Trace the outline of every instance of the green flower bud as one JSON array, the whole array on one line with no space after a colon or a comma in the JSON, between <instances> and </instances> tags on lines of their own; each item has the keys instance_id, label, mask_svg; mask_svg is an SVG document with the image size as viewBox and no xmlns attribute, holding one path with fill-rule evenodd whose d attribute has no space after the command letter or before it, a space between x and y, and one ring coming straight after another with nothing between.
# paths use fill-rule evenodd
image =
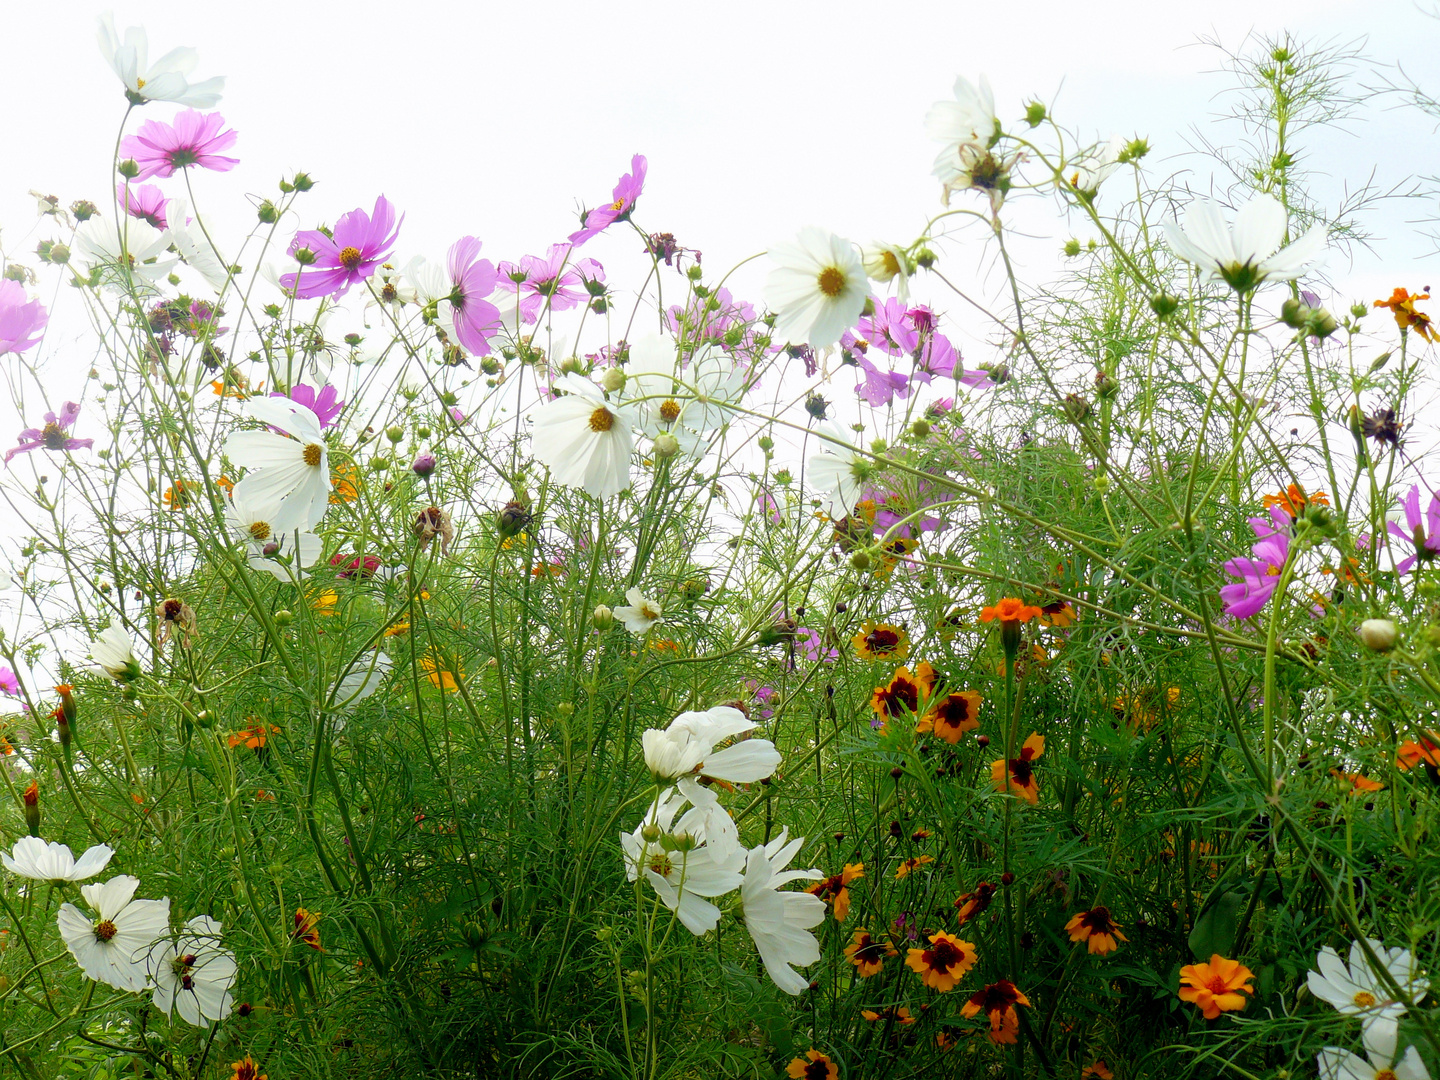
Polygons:
<instances>
[{"instance_id":1,"label":"green flower bud","mask_svg":"<svg viewBox=\"0 0 1440 1080\"><path fill-rule=\"evenodd\" d=\"M601 604L596 607L592 614L592 624L596 630L603 632L608 631L614 624L613 610L607 605Z\"/></svg>"},{"instance_id":2,"label":"green flower bud","mask_svg":"<svg viewBox=\"0 0 1440 1080\"><path fill-rule=\"evenodd\" d=\"M118 174L127 179L134 179L138 176L140 169L137 163L132 159L127 159L118 163L117 170Z\"/></svg>"},{"instance_id":3,"label":"green flower bud","mask_svg":"<svg viewBox=\"0 0 1440 1080\"><path fill-rule=\"evenodd\" d=\"M1068 257L1077 257L1081 252L1082 248L1080 242L1076 239L1071 238L1064 243L1062 250L1064 255Z\"/></svg>"},{"instance_id":4,"label":"green flower bud","mask_svg":"<svg viewBox=\"0 0 1440 1080\"><path fill-rule=\"evenodd\" d=\"M1151 310L1159 317L1163 319L1173 315L1178 309L1180 305L1179 298L1167 293L1160 293L1151 298L1150 303Z\"/></svg>"},{"instance_id":5,"label":"green flower bud","mask_svg":"<svg viewBox=\"0 0 1440 1080\"><path fill-rule=\"evenodd\" d=\"M1037 101L1030 103L1026 106L1025 119L1028 125L1033 128L1044 122L1047 116L1047 110L1043 103Z\"/></svg>"},{"instance_id":6,"label":"green flower bud","mask_svg":"<svg viewBox=\"0 0 1440 1080\"><path fill-rule=\"evenodd\" d=\"M275 622L278 627L283 628L288 627L294 620L293 613L287 609L278 609L273 616Z\"/></svg>"}]
</instances>

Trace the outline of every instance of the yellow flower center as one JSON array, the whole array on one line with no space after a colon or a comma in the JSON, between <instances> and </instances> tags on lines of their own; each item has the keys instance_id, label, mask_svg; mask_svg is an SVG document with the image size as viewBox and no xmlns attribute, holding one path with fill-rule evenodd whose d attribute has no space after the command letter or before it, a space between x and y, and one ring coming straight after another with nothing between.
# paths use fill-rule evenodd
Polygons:
<instances>
[{"instance_id":1,"label":"yellow flower center","mask_svg":"<svg viewBox=\"0 0 1440 1080\"><path fill-rule=\"evenodd\" d=\"M881 255L881 263L886 273L892 276L896 275L900 273L900 266L897 258L893 252L886 250Z\"/></svg>"},{"instance_id":2,"label":"yellow flower center","mask_svg":"<svg viewBox=\"0 0 1440 1080\"><path fill-rule=\"evenodd\" d=\"M323 447L315 443L305 445L303 452L303 459L306 465L314 467L321 465L323 455Z\"/></svg>"},{"instance_id":3,"label":"yellow flower center","mask_svg":"<svg viewBox=\"0 0 1440 1080\"><path fill-rule=\"evenodd\" d=\"M1368 1008L1373 1007L1376 1003L1376 999L1371 993L1364 991L1358 991L1353 998L1353 1002L1357 1007L1364 1008Z\"/></svg>"},{"instance_id":4,"label":"yellow flower center","mask_svg":"<svg viewBox=\"0 0 1440 1080\"><path fill-rule=\"evenodd\" d=\"M1376 1072L1374 1080L1396 1080L1396 1074L1393 1070L1387 1069L1383 1069Z\"/></svg>"},{"instance_id":5,"label":"yellow flower center","mask_svg":"<svg viewBox=\"0 0 1440 1080\"><path fill-rule=\"evenodd\" d=\"M667 423L672 423L677 419L680 413L680 405L673 399L667 399L661 405L659 411L660 418Z\"/></svg>"},{"instance_id":6,"label":"yellow flower center","mask_svg":"<svg viewBox=\"0 0 1440 1080\"><path fill-rule=\"evenodd\" d=\"M663 852L657 852L650 857L649 865L649 869L661 877L667 877L673 868L668 855Z\"/></svg>"},{"instance_id":7,"label":"yellow flower center","mask_svg":"<svg viewBox=\"0 0 1440 1080\"><path fill-rule=\"evenodd\" d=\"M599 432L609 431L613 427L615 418L611 411L602 406L593 411L589 420L589 426L592 431Z\"/></svg>"},{"instance_id":8,"label":"yellow flower center","mask_svg":"<svg viewBox=\"0 0 1440 1080\"><path fill-rule=\"evenodd\" d=\"M118 933L118 929L112 921L106 919L96 923L94 927L94 935L99 941L107 942L113 939Z\"/></svg>"},{"instance_id":9,"label":"yellow flower center","mask_svg":"<svg viewBox=\"0 0 1440 1080\"><path fill-rule=\"evenodd\" d=\"M360 263L362 256L361 251L353 246L347 246L340 251L338 258L341 265L348 270L354 269Z\"/></svg>"},{"instance_id":10,"label":"yellow flower center","mask_svg":"<svg viewBox=\"0 0 1440 1080\"><path fill-rule=\"evenodd\" d=\"M146 84L146 80L142 78L137 78L136 87L137 85L137 90L142 89Z\"/></svg>"},{"instance_id":11,"label":"yellow flower center","mask_svg":"<svg viewBox=\"0 0 1440 1080\"><path fill-rule=\"evenodd\" d=\"M828 298L833 298L839 295L844 289L846 282L845 274L838 267L830 266L821 271L817 280L820 291Z\"/></svg>"},{"instance_id":12,"label":"yellow flower center","mask_svg":"<svg viewBox=\"0 0 1440 1080\"><path fill-rule=\"evenodd\" d=\"M270 539L271 533L271 528L268 522L258 521L252 523L249 527L249 532L254 539L259 542L264 542Z\"/></svg>"},{"instance_id":13,"label":"yellow flower center","mask_svg":"<svg viewBox=\"0 0 1440 1080\"><path fill-rule=\"evenodd\" d=\"M65 448L67 437L63 429L55 421L46 424L42 430L41 442L44 447L51 450L60 450Z\"/></svg>"}]
</instances>

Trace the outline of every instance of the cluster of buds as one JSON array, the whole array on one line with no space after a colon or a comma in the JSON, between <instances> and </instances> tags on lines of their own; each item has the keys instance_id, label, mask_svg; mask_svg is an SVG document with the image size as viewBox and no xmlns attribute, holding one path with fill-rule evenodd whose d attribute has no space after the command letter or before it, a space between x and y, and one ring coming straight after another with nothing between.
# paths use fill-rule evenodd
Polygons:
<instances>
[{"instance_id":1,"label":"cluster of buds","mask_svg":"<svg viewBox=\"0 0 1440 1080\"><path fill-rule=\"evenodd\" d=\"M1288 327L1322 340L1335 332L1339 327L1337 320L1322 306L1311 306L1298 299L1290 298L1282 303L1280 319Z\"/></svg>"}]
</instances>

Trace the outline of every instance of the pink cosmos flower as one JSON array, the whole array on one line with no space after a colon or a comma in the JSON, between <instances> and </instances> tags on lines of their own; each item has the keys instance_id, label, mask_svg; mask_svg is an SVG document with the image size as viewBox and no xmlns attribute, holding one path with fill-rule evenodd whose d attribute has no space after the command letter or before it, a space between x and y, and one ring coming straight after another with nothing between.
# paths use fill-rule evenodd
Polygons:
<instances>
[{"instance_id":1,"label":"pink cosmos flower","mask_svg":"<svg viewBox=\"0 0 1440 1080\"><path fill-rule=\"evenodd\" d=\"M346 560L351 558L345 553L338 553L330 559L331 566L346 565L337 574L338 578L347 579L358 577L363 578L370 578L374 576L381 566L380 561L374 556L356 557L347 563Z\"/></svg>"},{"instance_id":2,"label":"pink cosmos flower","mask_svg":"<svg viewBox=\"0 0 1440 1080\"><path fill-rule=\"evenodd\" d=\"M1252 558L1236 558L1223 563L1224 572L1242 580L1220 588L1220 595L1225 604L1224 613L1238 619L1250 618L1262 610L1278 586L1281 573L1289 554L1289 532L1292 522L1280 505L1270 507L1270 519L1250 518L1249 523L1259 539L1252 547Z\"/></svg>"},{"instance_id":3,"label":"pink cosmos flower","mask_svg":"<svg viewBox=\"0 0 1440 1080\"><path fill-rule=\"evenodd\" d=\"M857 395L874 407L891 404L895 397L904 398L909 395L909 380L901 373L878 368L863 355L859 355L857 365L864 376L864 381L856 389Z\"/></svg>"},{"instance_id":4,"label":"pink cosmos flower","mask_svg":"<svg viewBox=\"0 0 1440 1080\"><path fill-rule=\"evenodd\" d=\"M556 312L572 309L588 298L578 266L568 261L573 248L568 244L555 244L550 247L546 257L524 256L519 263L503 262L498 267L498 286L502 291L516 293L523 322L534 323L548 304L549 310Z\"/></svg>"},{"instance_id":5,"label":"pink cosmos flower","mask_svg":"<svg viewBox=\"0 0 1440 1080\"><path fill-rule=\"evenodd\" d=\"M48 321L48 314L40 301L29 299L20 283L7 279L0 279L0 355L23 352L37 344Z\"/></svg>"},{"instance_id":6,"label":"pink cosmos flower","mask_svg":"<svg viewBox=\"0 0 1440 1080\"><path fill-rule=\"evenodd\" d=\"M838 660L838 653L836 649L825 645L819 633L811 628L801 626L796 629L796 644L798 649L807 660L811 662L823 661L828 663Z\"/></svg>"},{"instance_id":7,"label":"pink cosmos flower","mask_svg":"<svg viewBox=\"0 0 1440 1080\"><path fill-rule=\"evenodd\" d=\"M77 440L67 434L68 429L74 424L80 410L80 405L73 402L65 402L58 417L52 412L46 412L44 428L33 428L22 431L19 436L19 444L5 453L3 461L7 464L17 455L40 449L69 451L93 446L93 439Z\"/></svg>"},{"instance_id":8,"label":"pink cosmos flower","mask_svg":"<svg viewBox=\"0 0 1440 1080\"><path fill-rule=\"evenodd\" d=\"M377 199L372 215L359 208L342 215L330 236L318 230L303 230L297 233L288 251L293 256L303 248L315 254L315 262L297 273L285 274L280 279L281 287L301 299L320 297L338 297L359 281L368 279L388 258L397 239L403 215L396 221L394 208L382 194Z\"/></svg>"},{"instance_id":9,"label":"pink cosmos flower","mask_svg":"<svg viewBox=\"0 0 1440 1080\"><path fill-rule=\"evenodd\" d=\"M754 345L754 326L757 316L753 304L747 301L736 301L728 288L721 286L708 297L691 297L684 308L673 304L666 312L667 324L674 335L696 345L703 343L717 344L727 349L751 350ZM779 347L772 344L769 350L773 351ZM712 299L716 305L713 309L709 306Z\"/></svg>"},{"instance_id":10,"label":"pink cosmos flower","mask_svg":"<svg viewBox=\"0 0 1440 1080\"><path fill-rule=\"evenodd\" d=\"M501 314L494 305L483 299L493 293L497 282L497 272L489 260L478 258L483 242L472 236L466 236L455 242L448 252L448 269L453 288L450 296L457 339L462 347L473 355L484 356L491 351L487 340L501 328Z\"/></svg>"},{"instance_id":11,"label":"pink cosmos flower","mask_svg":"<svg viewBox=\"0 0 1440 1080\"><path fill-rule=\"evenodd\" d=\"M771 704L778 696L778 691L771 686L763 685L757 680L752 678L744 680L744 685L750 692L759 710L760 717L767 720L773 717L774 710Z\"/></svg>"},{"instance_id":12,"label":"pink cosmos flower","mask_svg":"<svg viewBox=\"0 0 1440 1080\"><path fill-rule=\"evenodd\" d=\"M0 690L10 696L18 696L20 692L18 678L12 669L7 666L0 666Z\"/></svg>"},{"instance_id":13,"label":"pink cosmos flower","mask_svg":"<svg viewBox=\"0 0 1440 1080\"><path fill-rule=\"evenodd\" d=\"M1422 518L1418 483L1412 486L1403 504L1408 533L1395 522L1388 522L1387 530L1396 537L1413 545L1414 552L1396 565L1396 573L1402 575L1407 573L1419 562L1430 562L1440 556L1440 494L1432 494L1427 510Z\"/></svg>"},{"instance_id":14,"label":"pink cosmos flower","mask_svg":"<svg viewBox=\"0 0 1440 1080\"><path fill-rule=\"evenodd\" d=\"M127 214L144 221L161 230L169 228L165 213L168 201L159 187L147 184L136 187L122 182L116 185L117 199L124 207Z\"/></svg>"},{"instance_id":15,"label":"pink cosmos flower","mask_svg":"<svg viewBox=\"0 0 1440 1080\"><path fill-rule=\"evenodd\" d=\"M624 175L618 180L612 192L612 203L582 213L582 228L568 236L568 242L577 247L602 232L616 221L627 220L638 198L642 193L648 166L647 158L640 154L632 156L631 172Z\"/></svg>"},{"instance_id":16,"label":"pink cosmos flower","mask_svg":"<svg viewBox=\"0 0 1440 1080\"><path fill-rule=\"evenodd\" d=\"M346 402L338 400L338 392L336 388L327 384L317 390L305 384L296 384L290 389L289 399L315 413L322 429L328 428L343 409ZM270 397L285 397L286 395L278 391L272 391Z\"/></svg>"},{"instance_id":17,"label":"pink cosmos flower","mask_svg":"<svg viewBox=\"0 0 1440 1080\"><path fill-rule=\"evenodd\" d=\"M187 109L176 116L173 125L155 120L146 121L135 135L126 137L120 144L120 159L132 159L141 167L136 179L143 180L155 176L169 178L178 170L194 165L219 172L229 171L238 163L238 159L222 156L220 152L233 146L238 136L234 129L221 130L225 121L220 113L201 113L193 109Z\"/></svg>"},{"instance_id":18,"label":"pink cosmos flower","mask_svg":"<svg viewBox=\"0 0 1440 1080\"><path fill-rule=\"evenodd\" d=\"M904 525L899 524L914 511L928 507L941 500L932 485L924 481L917 483L918 503L913 505L907 497L898 492L866 487L862 494L862 500L874 501L875 507L874 533L882 536L898 525L895 535L907 539L915 537L915 530L922 533L940 530L945 526L941 518L927 515L911 519Z\"/></svg>"}]
</instances>

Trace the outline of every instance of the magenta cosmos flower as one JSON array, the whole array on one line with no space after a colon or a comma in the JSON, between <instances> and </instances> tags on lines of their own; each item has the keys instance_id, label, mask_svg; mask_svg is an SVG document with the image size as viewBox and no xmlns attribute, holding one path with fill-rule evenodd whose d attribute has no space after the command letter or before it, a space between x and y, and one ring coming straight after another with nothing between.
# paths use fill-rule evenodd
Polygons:
<instances>
[{"instance_id":1,"label":"magenta cosmos flower","mask_svg":"<svg viewBox=\"0 0 1440 1080\"><path fill-rule=\"evenodd\" d=\"M167 199L159 187L150 184L134 186L122 182L116 185L116 197L128 215L147 222L158 229L168 229L166 214Z\"/></svg>"},{"instance_id":2,"label":"magenta cosmos flower","mask_svg":"<svg viewBox=\"0 0 1440 1080\"><path fill-rule=\"evenodd\" d=\"M225 121L220 113L201 113L192 108L177 114L173 125L155 120L146 121L135 135L126 137L120 145L121 159L133 159L140 168L137 179L142 180L155 176L172 177L176 170L195 165L218 172L230 171L239 160L219 154L234 145L238 134L232 129L221 130Z\"/></svg>"},{"instance_id":3,"label":"magenta cosmos flower","mask_svg":"<svg viewBox=\"0 0 1440 1080\"><path fill-rule=\"evenodd\" d=\"M1420 493L1418 485L1413 485L1402 504L1409 532L1404 531L1396 522L1389 522L1386 527L1391 534L1413 545L1413 553L1398 563L1395 567L1397 574L1403 575L1408 572L1419 562L1430 562L1440 556L1440 494L1432 494L1428 507L1423 517L1420 504Z\"/></svg>"},{"instance_id":4,"label":"magenta cosmos flower","mask_svg":"<svg viewBox=\"0 0 1440 1080\"><path fill-rule=\"evenodd\" d=\"M7 279L0 279L0 355L23 352L37 344L48 321L48 314L40 301L29 299L23 287L17 282Z\"/></svg>"},{"instance_id":5,"label":"magenta cosmos flower","mask_svg":"<svg viewBox=\"0 0 1440 1080\"><path fill-rule=\"evenodd\" d=\"M504 291L516 293L523 322L534 323L547 305L551 311L558 312L573 308L589 297L583 283L587 277L595 277L599 267L592 260L584 259L571 263L569 258L573 249L570 244L555 244L550 247L546 257L524 256L518 264L503 261L498 268L498 287Z\"/></svg>"},{"instance_id":6,"label":"magenta cosmos flower","mask_svg":"<svg viewBox=\"0 0 1440 1080\"><path fill-rule=\"evenodd\" d=\"M1224 603L1224 613L1238 619L1250 618L1262 610L1278 586L1281 573L1289 554L1289 532L1292 522L1283 509L1278 505L1270 507L1270 519L1250 518L1249 523L1259 539L1252 547L1252 558L1236 558L1223 563L1224 572L1242 580L1220 588L1220 596Z\"/></svg>"},{"instance_id":7,"label":"magenta cosmos flower","mask_svg":"<svg viewBox=\"0 0 1440 1080\"><path fill-rule=\"evenodd\" d=\"M73 402L65 402L58 417L52 412L45 414L45 427L26 429L20 433L19 444L4 455L4 463L8 464L16 455L40 449L69 451L93 446L93 439L78 440L69 436L67 432L74 423L80 410L80 405Z\"/></svg>"},{"instance_id":8,"label":"magenta cosmos flower","mask_svg":"<svg viewBox=\"0 0 1440 1080\"><path fill-rule=\"evenodd\" d=\"M456 335L462 347L472 355L485 356L491 351L487 340L500 329L501 316L497 307L484 299L493 293L497 282L497 273L491 261L478 257L483 243L473 236L466 236L455 242L448 252L448 271L453 286L450 298Z\"/></svg>"},{"instance_id":9,"label":"magenta cosmos flower","mask_svg":"<svg viewBox=\"0 0 1440 1080\"><path fill-rule=\"evenodd\" d=\"M346 403L338 399L338 392L336 388L327 384L317 390L306 384L295 384L288 395L290 400L308 409L315 414L322 429L329 427L343 409ZM270 397L285 397L288 396L278 391L272 391Z\"/></svg>"},{"instance_id":10,"label":"magenta cosmos flower","mask_svg":"<svg viewBox=\"0 0 1440 1080\"><path fill-rule=\"evenodd\" d=\"M582 215L582 228L568 236L568 242L578 247L617 221L627 220L638 198L642 194L648 166L647 158L640 154L632 156L631 172L624 175L618 180L612 192L612 202L588 211Z\"/></svg>"},{"instance_id":11,"label":"magenta cosmos flower","mask_svg":"<svg viewBox=\"0 0 1440 1080\"><path fill-rule=\"evenodd\" d=\"M397 222L393 206L382 195L377 198L372 215L359 208L341 216L330 237L320 230L303 230L297 233L287 252L292 256L305 249L315 256L314 262L298 273L285 274L280 279L281 287L301 299L343 295L353 285L372 276L388 258L396 241L403 214Z\"/></svg>"}]
</instances>

